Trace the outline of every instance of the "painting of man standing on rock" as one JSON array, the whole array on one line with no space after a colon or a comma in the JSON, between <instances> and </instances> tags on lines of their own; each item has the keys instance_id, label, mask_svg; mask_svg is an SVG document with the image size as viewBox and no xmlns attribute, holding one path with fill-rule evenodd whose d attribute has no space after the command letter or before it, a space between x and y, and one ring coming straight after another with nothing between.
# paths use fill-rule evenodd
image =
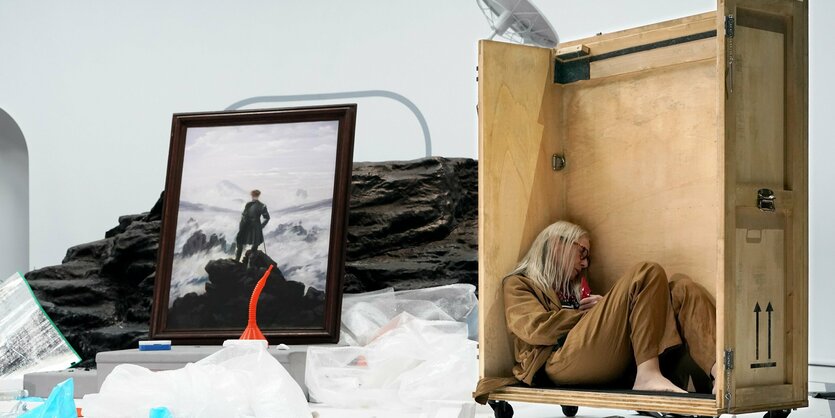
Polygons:
<instances>
[{"instance_id":1,"label":"painting of man standing on rock","mask_svg":"<svg viewBox=\"0 0 835 418\"><path fill-rule=\"evenodd\" d=\"M246 325L250 297L259 278L273 265L257 306L258 325L271 342L335 342L338 336L348 191L351 166L355 105L327 107L185 114L174 115L152 322L152 338L165 338L187 343L216 343L228 338L237 338Z\"/></svg>"},{"instance_id":2,"label":"painting of man standing on rock","mask_svg":"<svg viewBox=\"0 0 835 418\"><path fill-rule=\"evenodd\" d=\"M235 260L240 261L243 250L246 245L251 245L253 250L257 249L260 245L264 243L263 229L269 221L270 217L265 205L259 201L261 192L257 189L250 192L252 200L246 204L241 215L241 220L235 242L237 246ZM263 217L263 224L261 220Z\"/></svg>"}]
</instances>

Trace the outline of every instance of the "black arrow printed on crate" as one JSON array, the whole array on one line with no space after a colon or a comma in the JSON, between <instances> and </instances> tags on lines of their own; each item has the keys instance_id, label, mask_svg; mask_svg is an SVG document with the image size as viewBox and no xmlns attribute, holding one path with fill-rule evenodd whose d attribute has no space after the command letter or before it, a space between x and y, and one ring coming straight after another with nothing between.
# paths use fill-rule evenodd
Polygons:
<instances>
[{"instance_id":1,"label":"black arrow printed on crate","mask_svg":"<svg viewBox=\"0 0 835 418\"><path fill-rule=\"evenodd\" d=\"M770 300L767 306L766 311L768 315L768 359L772 359L772 316L773 308Z\"/></svg>"},{"instance_id":2,"label":"black arrow printed on crate","mask_svg":"<svg viewBox=\"0 0 835 418\"><path fill-rule=\"evenodd\" d=\"M771 302L769 301L766 310L768 317L768 361L762 363L758 362L759 358L760 326L759 320L762 309L758 302L755 303L754 311L755 315L755 331L756 335L755 340L755 355L757 362L751 364L751 369L768 368L772 368L777 366L777 362L771 361L772 357L772 313L774 310Z\"/></svg>"},{"instance_id":3,"label":"black arrow printed on crate","mask_svg":"<svg viewBox=\"0 0 835 418\"><path fill-rule=\"evenodd\" d=\"M759 326L759 319L761 308L757 301L754 308L756 328L755 348L756 360L759 360L759 335L760 331Z\"/></svg>"}]
</instances>

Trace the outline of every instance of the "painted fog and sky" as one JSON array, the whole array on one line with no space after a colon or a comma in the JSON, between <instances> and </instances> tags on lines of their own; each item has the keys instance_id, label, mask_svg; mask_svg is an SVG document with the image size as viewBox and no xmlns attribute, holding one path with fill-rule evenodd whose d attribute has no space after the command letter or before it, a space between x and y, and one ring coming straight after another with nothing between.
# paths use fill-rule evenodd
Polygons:
<instances>
[{"instance_id":1,"label":"painted fog and sky","mask_svg":"<svg viewBox=\"0 0 835 418\"><path fill-rule=\"evenodd\" d=\"M202 294L207 277L204 267L209 260L235 257L232 249L242 210L253 188L262 191L260 199L266 206L272 218L264 230L267 255L275 260L287 279L297 281L321 290L325 289L338 127L338 121L325 121L200 128L191 128L187 130L174 258L169 306L179 297L191 292ZM201 231L208 237L215 235L226 242L226 246L216 246L207 251L186 256L182 254L183 245L196 231Z\"/></svg>"}]
</instances>

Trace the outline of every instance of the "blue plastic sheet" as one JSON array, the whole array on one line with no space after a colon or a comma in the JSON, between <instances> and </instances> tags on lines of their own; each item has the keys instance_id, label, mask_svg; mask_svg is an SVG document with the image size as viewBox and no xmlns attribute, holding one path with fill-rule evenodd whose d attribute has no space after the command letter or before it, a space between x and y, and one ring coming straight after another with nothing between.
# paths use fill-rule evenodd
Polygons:
<instances>
[{"instance_id":1,"label":"blue plastic sheet","mask_svg":"<svg viewBox=\"0 0 835 418\"><path fill-rule=\"evenodd\" d=\"M150 410L149 418L173 418L173 416L168 408L164 407L158 407Z\"/></svg>"},{"instance_id":2,"label":"blue plastic sheet","mask_svg":"<svg viewBox=\"0 0 835 418\"><path fill-rule=\"evenodd\" d=\"M73 379L69 378L55 386L46 400L44 404L20 416L19 418L77 418L76 406L74 400L74 386Z\"/></svg>"}]
</instances>

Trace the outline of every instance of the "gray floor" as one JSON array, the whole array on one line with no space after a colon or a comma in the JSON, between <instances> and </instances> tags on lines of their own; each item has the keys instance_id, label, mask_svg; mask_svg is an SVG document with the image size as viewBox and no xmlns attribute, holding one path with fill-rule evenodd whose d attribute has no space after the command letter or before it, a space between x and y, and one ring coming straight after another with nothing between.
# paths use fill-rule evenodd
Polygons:
<instances>
[{"instance_id":1,"label":"gray floor","mask_svg":"<svg viewBox=\"0 0 835 418\"><path fill-rule=\"evenodd\" d=\"M320 418L458 418L460 409L456 409L451 407L432 416L428 414L419 412L402 412L368 409L348 409L334 408L318 405L311 405L312 410L318 412ZM564 418L559 406L521 403L513 403L514 413L514 418ZM809 407L793 411L789 418L835 418L835 401L828 401L816 399L810 399ZM640 417L633 411L592 408L581 408L576 418L609 418L614 417L633 418ZM479 405L476 409L475 418L492 418L493 414L489 407ZM737 415L740 418L761 418L763 413Z\"/></svg>"},{"instance_id":2,"label":"gray floor","mask_svg":"<svg viewBox=\"0 0 835 418\"><path fill-rule=\"evenodd\" d=\"M349 409L332 407L319 404L311 404L311 410L317 412L320 418L466 418L473 416L463 412L474 409L476 418L493 418L493 413L489 407L469 403L465 405L455 402L435 404L431 412L425 411L413 411L409 412L374 409L353 408ZM512 403L514 410L514 418L563 418L560 406L522 403ZM821 399L809 398L809 407L793 411L789 418L835 418L835 401L829 401ZM631 418L639 416L633 411L581 407L576 418L609 418L616 417ZM831 382L835 376L835 368L810 368L810 379L818 379ZM835 383L825 383L813 381L809 383L809 392L835 392ZM13 403L0 401L0 412L7 412ZM738 415L741 418L761 418L763 413ZM83 402L78 402L78 406L83 407Z\"/></svg>"},{"instance_id":3,"label":"gray floor","mask_svg":"<svg viewBox=\"0 0 835 418\"><path fill-rule=\"evenodd\" d=\"M440 409L433 415L422 412L414 412L392 411L369 409L351 409L335 408L322 405L312 404L311 409L319 413L319 418L457 418L464 415L459 415L462 407L451 405L444 409ZM563 418L560 406L523 403L512 403L514 410L514 418ZM791 412L790 418L835 418L835 401L829 401L821 399L809 398L809 407ZM609 418L616 417L631 418L640 417L634 411L581 407L576 418ZM829 384L810 382L808 389L812 392L835 391L835 384ZM493 418L493 413L489 407L478 405L476 409L475 418ZM763 413L735 415L732 417L747 418L763 418Z\"/></svg>"},{"instance_id":4,"label":"gray floor","mask_svg":"<svg viewBox=\"0 0 835 418\"><path fill-rule=\"evenodd\" d=\"M434 414L416 411L410 412L357 408L353 409L337 408L316 404L311 404L311 410L318 412L320 418L459 418L462 408L460 404L452 403L445 408L437 408ZM514 412L514 418L564 418L558 406L522 403L513 403ZM810 398L809 407L792 412L789 418L835 418L835 401ZM581 407L576 418L602 418L619 417L628 418L639 417L632 411ZM475 409L475 418L493 418L493 413L489 407L478 405ZM830 391L835 390L835 385L810 384L810 391ZM5 412L11 407L11 403L0 401L0 412ZM761 418L763 413L738 415L742 418ZM83 407L83 402L79 402L77 406Z\"/></svg>"}]
</instances>

